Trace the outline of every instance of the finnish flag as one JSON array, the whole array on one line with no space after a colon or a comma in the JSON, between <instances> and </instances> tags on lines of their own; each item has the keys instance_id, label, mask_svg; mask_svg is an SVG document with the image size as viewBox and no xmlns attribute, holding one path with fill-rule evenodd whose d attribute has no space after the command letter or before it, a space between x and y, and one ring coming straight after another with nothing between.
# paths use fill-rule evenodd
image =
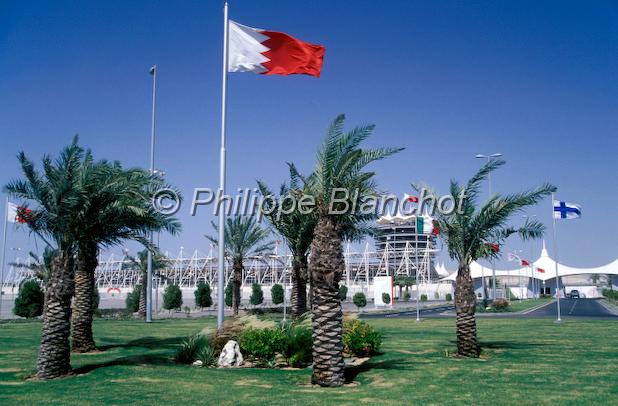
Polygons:
<instances>
[{"instance_id":1,"label":"finnish flag","mask_svg":"<svg viewBox=\"0 0 618 406\"><path fill-rule=\"evenodd\" d=\"M571 203L562 201L554 200L553 203L553 214L554 218L559 219L573 219L581 217L581 206L576 204Z\"/></svg>"}]
</instances>

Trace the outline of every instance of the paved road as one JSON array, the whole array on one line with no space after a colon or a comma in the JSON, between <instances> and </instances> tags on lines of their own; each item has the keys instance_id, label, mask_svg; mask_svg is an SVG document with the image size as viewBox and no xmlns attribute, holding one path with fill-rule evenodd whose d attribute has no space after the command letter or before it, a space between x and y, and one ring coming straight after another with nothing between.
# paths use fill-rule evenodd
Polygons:
<instances>
[{"instance_id":1,"label":"paved road","mask_svg":"<svg viewBox=\"0 0 618 406\"><path fill-rule=\"evenodd\" d=\"M561 318L578 317L584 317L603 318L618 319L618 315L616 315L599 303L599 299L561 299L560 303L561 307ZM477 317L514 318L557 317L557 307L555 302L550 303L526 314L518 313L477 313ZM454 317L454 306L450 305L443 306L420 310L420 318L449 317ZM384 314L363 314L362 318L416 318L416 311L407 311L405 312L396 312Z\"/></svg>"},{"instance_id":2,"label":"paved road","mask_svg":"<svg viewBox=\"0 0 618 406\"><path fill-rule=\"evenodd\" d=\"M561 317L595 317L618 318L618 316L599 303L599 299L560 299L560 305ZM524 315L528 317L557 317L557 307L555 301L549 304Z\"/></svg>"}]
</instances>

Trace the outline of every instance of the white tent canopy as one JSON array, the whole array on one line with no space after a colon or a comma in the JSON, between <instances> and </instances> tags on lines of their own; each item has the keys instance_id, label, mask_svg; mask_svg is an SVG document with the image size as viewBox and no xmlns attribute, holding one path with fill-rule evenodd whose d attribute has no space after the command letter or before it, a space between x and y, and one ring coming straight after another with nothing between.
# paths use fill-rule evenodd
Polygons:
<instances>
[{"instance_id":1,"label":"white tent canopy","mask_svg":"<svg viewBox=\"0 0 618 406\"><path fill-rule=\"evenodd\" d=\"M555 261L549 257L543 240L543 247L539 258L532 263L532 268L527 266L512 270L495 270L496 276L532 276L532 271L534 278L544 281L555 278ZM618 258L614 261L605 265L593 268L576 268L558 263L558 274L560 277L573 275L592 274L603 274L618 275ZM487 277L492 274L491 268L485 267L475 261L470 266L471 274L472 278L481 278L483 275ZM457 272L455 271L450 273L447 277L443 278L442 281L456 281ZM538 272L538 268L542 268L545 272ZM444 265L441 266L444 270Z\"/></svg>"}]
</instances>

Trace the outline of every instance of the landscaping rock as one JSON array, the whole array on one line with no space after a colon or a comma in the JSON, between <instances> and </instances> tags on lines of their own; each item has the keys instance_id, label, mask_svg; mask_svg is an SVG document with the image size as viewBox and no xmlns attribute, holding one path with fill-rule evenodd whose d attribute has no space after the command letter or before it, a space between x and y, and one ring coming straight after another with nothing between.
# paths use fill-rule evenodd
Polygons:
<instances>
[{"instance_id":1,"label":"landscaping rock","mask_svg":"<svg viewBox=\"0 0 618 406\"><path fill-rule=\"evenodd\" d=\"M225 345L219 357L218 362L218 366L221 368L240 367L243 363L243 357L240 351L239 344L233 340L229 340Z\"/></svg>"},{"instance_id":2,"label":"landscaping rock","mask_svg":"<svg viewBox=\"0 0 618 406\"><path fill-rule=\"evenodd\" d=\"M197 360L193 362L192 365L197 366L202 366L203 364L204 363L200 360Z\"/></svg>"}]
</instances>

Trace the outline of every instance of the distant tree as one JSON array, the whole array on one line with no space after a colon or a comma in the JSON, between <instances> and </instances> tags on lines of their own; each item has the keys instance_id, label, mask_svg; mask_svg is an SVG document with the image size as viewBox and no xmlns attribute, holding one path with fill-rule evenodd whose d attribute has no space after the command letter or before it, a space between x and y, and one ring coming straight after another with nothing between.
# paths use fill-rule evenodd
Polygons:
<instances>
[{"instance_id":1,"label":"distant tree","mask_svg":"<svg viewBox=\"0 0 618 406\"><path fill-rule=\"evenodd\" d=\"M284 290L281 284L276 284L272 286L271 291L271 295L272 301L274 305L280 304L284 302Z\"/></svg>"},{"instance_id":2,"label":"distant tree","mask_svg":"<svg viewBox=\"0 0 618 406\"><path fill-rule=\"evenodd\" d=\"M252 293L250 297L250 303L255 306L263 303L263 293L262 289L260 285L256 283L255 283L253 284L252 285Z\"/></svg>"},{"instance_id":3,"label":"distant tree","mask_svg":"<svg viewBox=\"0 0 618 406\"><path fill-rule=\"evenodd\" d=\"M194 293L195 299L195 303L196 307L200 307L201 309L206 308L212 306L213 302L211 295L211 289L208 283L200 282L197 287Z\"/></svg>"},{"instance_id":4,"label":"distant tree","mask_svg":"<svg viewBox=\"0 0 618 406\"><path fill-rule=\"evenodd\" d=\"M181 290L178 285L172 284L167 286L164 293L163 298L163 308L169 310L180 310L182 306L183 301L182 300L182 294Z\"/></svg>"},{"instance_id":5,"label":"distant tree","mask_svg":"<svg viewBox=\"0 0 618 406\"><path fill-rule=\"evenodd\" d=\"M32 318L40 316L43 312L44 298L44 294L39 284L36 280L27 280L20 286L18 295L15 301L14 314L21 317Z\"/></svg>"},{"instance_id":6,"label":"distant tree","mask_svg":"<svg viewBox=\"0 0 618 406\"><path fill-rule=\"evenodd\" d=\"M347 297L348 290L347 286L343 285L340 285L339 290L339 297L341 301L345 301Z\"/></svg>"},{"instance_id":7,"label":"distant tree","mask_svg":"<svg viewBox=\"0 0 618 406\"><path fill-rule=\"evenodd\" d=\"M367 304L367 300L365 294L362 292L357 292L353 297L353 304L357 306L359 313L361 308L365 307Z\"/></svg>"}]
</instances>

